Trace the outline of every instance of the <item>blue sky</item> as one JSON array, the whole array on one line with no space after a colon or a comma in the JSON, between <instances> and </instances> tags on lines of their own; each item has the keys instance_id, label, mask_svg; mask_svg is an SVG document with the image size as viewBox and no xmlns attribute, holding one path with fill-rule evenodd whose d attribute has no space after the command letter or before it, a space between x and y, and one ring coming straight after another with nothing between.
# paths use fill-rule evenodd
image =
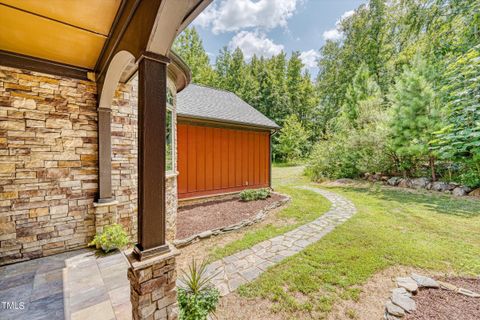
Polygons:
<instances>
[{"instance_id":1,"label":"blue sky","mask_svg":"<svg viewBox=\"0 0 480 320\"><path fill-rule=\"evenodd\" d=\"M335 24L343 17L349 15L361 4L367 0L215 0L193 23L201 35L205 48L213 63L218 52L224 45L231 48L240 47L248 58L255 53L259 55L270 56L283 50L288 54L296 50L302 52L302 59L312 73L316 74L315 60L318 56L318 49L324 44L326 39L338 39L342 36Z\"/></svg>"}]
</instances>

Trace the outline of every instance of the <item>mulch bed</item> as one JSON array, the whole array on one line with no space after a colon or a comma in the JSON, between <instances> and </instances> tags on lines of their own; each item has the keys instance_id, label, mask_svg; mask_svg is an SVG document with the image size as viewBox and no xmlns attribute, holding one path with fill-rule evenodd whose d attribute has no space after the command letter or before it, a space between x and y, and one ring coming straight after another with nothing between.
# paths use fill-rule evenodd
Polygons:
<instances>
[{"instance_id":1,"label":"mulch bed","mask_svg":"<svg viewBox=\"0 0 480 320\"><path fill-rule=\"evenodd\" d=\"M474 298L465 296L448 290L438 289L423 289L413 298L417 305L417 310L401 319L410 320L476 320L480 319L480 298ZM449 278L439 280L480 293L480 279Z\"/></svg>"},{"instance_id":2,"label":"mulch bed","mask_svg":"<svg viewBox=\"0 0 480 320\"><path fill-rule=\"evenodd\" d=\"M177 239L183 239L201 232L231 225L252 217L267 206L284 198L283 196L273 193L265 200L261 200L245 202L237 198L233 199L214 201L204 203L185 206L178 209L177 218Z\"/></svg>"}]
</instances>

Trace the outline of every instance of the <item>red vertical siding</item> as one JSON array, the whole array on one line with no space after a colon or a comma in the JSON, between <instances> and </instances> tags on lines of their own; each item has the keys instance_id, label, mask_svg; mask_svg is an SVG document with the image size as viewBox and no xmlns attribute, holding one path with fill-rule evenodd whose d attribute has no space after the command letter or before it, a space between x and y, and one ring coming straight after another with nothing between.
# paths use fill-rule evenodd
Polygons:
<instances>
[{"instance_id":1,"label":"red vertical siding","mask_svg":"<svg viewBox=\"0 0 480 320\"><path fill-rule=\"evenodd\" d=\"M214 177L214 164L213 160L214 158L213 133L213 129L209 127L205 127L205 158L206 156L205 165L205 190L212 190L214 185L213 181Z\"/></svg>"},{"instance_id":2,"label":"red vertical siding","mask_svg":"<svg viewBox=\"0 0 480 320\"><path fill-rule=\"evenodd\" d=\"M187 126L182 125L178 125L177 130L177 162L178 160L177 169L179 171L178 182L178 193L183 194L188 192L187 186L188 182L187 176L188 174L188 165L187 161L188 147L188 130Z\"/></svg>"},{"instance_id":3,"label":"red vertical siding","mask_svg":"<svg viewBox=\"0 0 480 320\"><path fill-rule=\"evenodd\" d=\"M196 144L197 136L196 131L197 127L189 126L187 132L188 130L187 139L188 150L187 159L187 189L188 193L197 191L197 186L196 182L197 176L197 151ZM193 161L189 161L189 159L193 159Z\"/></svg>"},{"instance_id":4,"label":"red vertical siding","mask_svg":"<svg viewBox=\"0 0 480 320\"><path fill-rule=\"evenodd\" d=\"M177 131L178 135L178 168L179 172L178 185L179 198L184 198L238 191L248 188L268 187L269 183L270 148L269 131L258 131L220 128L179 123Z\"/></svg>"},{"instance_id":5,"label":"red vertical siding","mask_svg":"<svg viewBox=\"0 0 480 320\"><path fill-rule=\"evenodd\" d=\"M218 190L221 189L221 180L222 182L221 175L221 159L222 161L221 152L221 131L219 130L212 129L213 133L213 141L214 167L213 172L214 178L213 176L214 184L214 190ZM185 157L187 162L187 157Z\"/></svg>"}]
</instances>

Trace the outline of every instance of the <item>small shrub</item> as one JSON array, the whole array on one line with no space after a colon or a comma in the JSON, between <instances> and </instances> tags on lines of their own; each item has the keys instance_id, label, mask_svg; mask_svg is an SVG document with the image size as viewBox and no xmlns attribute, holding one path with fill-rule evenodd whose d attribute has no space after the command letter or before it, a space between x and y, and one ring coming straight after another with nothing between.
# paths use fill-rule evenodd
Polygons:
<instances>
[{"instance_id":1,"label":"small shrub","mask_svg":"<svg viewBox=\"0 0 480 320\"><path fill-rule=\"evenodd\" d=\"M215 275L208 276L206 273L206 265L205 261L199 264L192 258L192 262L189 266L187 272L184 271L180 280L185 286L180 287L178 293L178 299L180 310L180 320L205 320L210 313L214 313L219 299L220 293L216 288L211 285L211 280Z\"/></svg>"},{"instance_id":2,"label":"small shrub","mask_svg":"<svg viewBox=\"0 0 480 320\"><path fill-rule=\"evenodd\" d=\"M245 190L240 193L240 197L242 201L264 200L270 196L270 190L267 188L264 188L260 189L249 189Z\"/></svg>"},{"instance_id":3,"label":"small shrub","mask_svg":"<svg viewBox=\"0 0 480 320\"><path fill-rule=\"evenodd\" d=\"M89 244L89 246L96 246L97 249L102 249L106 253L112 250L116 249L120 249L126 246L129 242L129 238L127 234L121 225L117 224L113 224L105 227L102 233L97 233L94 238Z\"/></svg>"},{"instance_id":4,"label":"small shrub","mask_svg":"<svg viewBox=\"0 0 480 320\"><path fill-rule=\"evenodd\" d=\"M473 189L480 187L480 172L475 168L473 164L470 166L466 165L457 173L453 175L450 179L450 181L454 181L463 185L469 187Z\"/></svg>"},{"instance_id":5,"label":"small shrub","mask_svg":"<svg viewBox=\"0 0 480 320\"><path fill-rule=\"evenodd\" d=\"M311 177L313 181L320 181L324 179L355 178L359 176L360 172L356 165L359 158L358 154L351 148L349 140L341 135L338 135L333 138L326 140L319 141L314 147L308 164L306 170L307 175Z\"/></svg>"}]
</instances>

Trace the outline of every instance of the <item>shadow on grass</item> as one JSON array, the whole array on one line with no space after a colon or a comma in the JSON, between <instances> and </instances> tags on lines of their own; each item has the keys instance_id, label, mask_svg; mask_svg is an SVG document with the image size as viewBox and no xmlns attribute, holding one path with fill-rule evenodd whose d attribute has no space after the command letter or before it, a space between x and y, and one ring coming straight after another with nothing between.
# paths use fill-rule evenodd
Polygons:
<instances>
[{"instance_id":1,"label":"shadow on grass","mask_svg":"<svg viewBox=\"0 0 480 320\"><path fill-rule=\"evenodd\" d=\"M457 216L471 218L478 216L480 216L480 201L467 198L456 198L449 196L426 191L424 194L413 190L393 189L379 188L374 186L372 187L349 187L341 188L347 191L351 191L372 196L385 201L396 202L403 205L416 205L421 206L437 213Z\"/></svg>"}]
</instances>

